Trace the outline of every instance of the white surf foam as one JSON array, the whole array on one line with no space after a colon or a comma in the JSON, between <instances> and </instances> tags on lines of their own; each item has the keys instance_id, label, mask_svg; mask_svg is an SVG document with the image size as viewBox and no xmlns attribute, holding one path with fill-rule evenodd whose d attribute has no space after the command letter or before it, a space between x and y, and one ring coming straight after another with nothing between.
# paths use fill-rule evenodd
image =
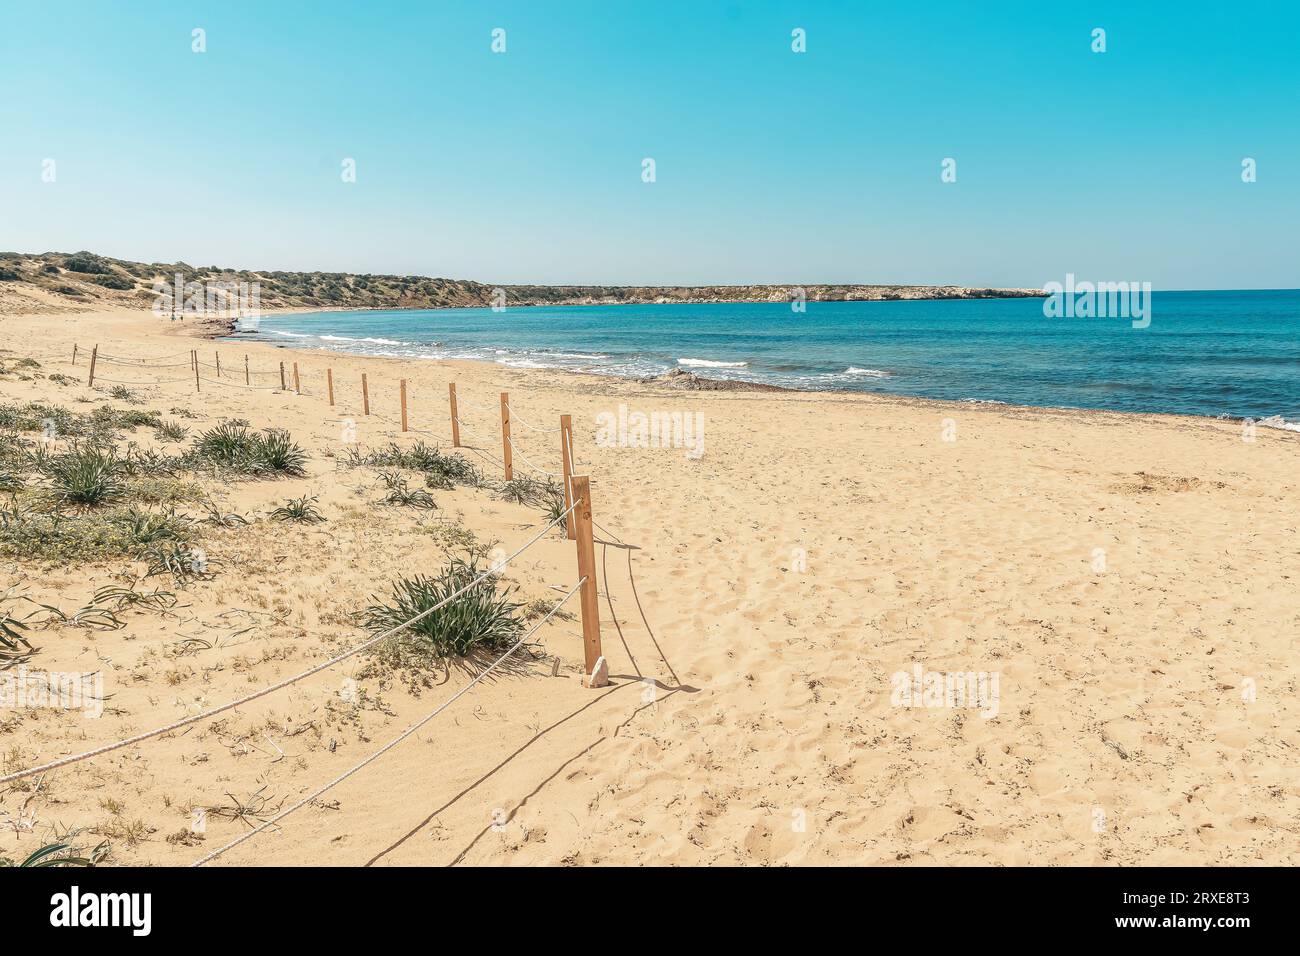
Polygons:
<instances>
[{"instance_id":1,"label":"white surf foam","mask_svg":"<svg viewBox=\"0 0 1300 956\"><path fill-rule=\"evenodd\" d=\"M678 365L688 367L717 368L741 368L748 367L748 362L743 361L737 362L732 362L718 361L695 358L678 358Z\"/></svg>"},{"instance_id":2,"label":"white surf foam","mask_svg":"<svg viewBox=\"0 0 1300 956\"><path fill-rule=\"evenodd\" d=\"M1257 421L1256 424L1260 426L1265 427L1300 432L1300 422L1288 422L1280 416L1274 415Z\"/></svg>"},{"instance_id":3,"label":"white surf foam","mask_svg":"<svg viewBox=\"0 0 1300 956\"><path fill-rule=\"evenodd\" d=\"M850 365L843 374L851 376L881 378L891 377L891 373L883 370L856 367Z\"/></svg>"}]
</instances>

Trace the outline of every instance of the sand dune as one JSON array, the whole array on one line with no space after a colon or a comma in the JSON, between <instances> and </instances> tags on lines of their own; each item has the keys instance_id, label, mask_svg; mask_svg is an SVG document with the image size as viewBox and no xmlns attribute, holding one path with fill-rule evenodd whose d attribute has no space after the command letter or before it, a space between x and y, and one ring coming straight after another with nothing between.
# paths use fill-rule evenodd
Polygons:
<instances>
[{"instance_id":1,"label":"sand dune","mask_svg":"<svg viewBox=\"0 0 1300 956\"><path fill-rule=\"evenodd\" d=\"M490 410L503 389L532 423L573 415L578 461L593 480L604 638L613 683L600 691L580 687L581 639L576 621L556 621L540 632L561 673L542 655L479 688L377 763L218 864L1272 864L1300 862L1296 659L1300 434L1262 429L1246 443L1236 422L900 400L862 395L696 392L577 375L467 363L401 361L193 340L145 312L0 317L1 358L36 357L39 377L0 376L0 401L53 401L83 411L110 400L68 365L73 341L141 359L197 348L265 368L297 360L308 395L180 383L136 388L152 409L192 408L199 428L229 416L286 427L313 453L308 477L220 488L223 508L258 515L292 495L315 494L330 521L305 530L269 522L211 533L218 575L188 588L175 616L136 615L118 632L56 627L34 632L32 668L104 672L108 709L100 720L44 709L0 714L0 747L11 770L147 729L294 673L361 638L347 616L401 572L437 568L457 517L479 540L518 544L539 515L471 489L441 492L433 519L378 506L373 473L338 468L344 419L355 419L363 447L398 439L397 380L409 379L413 424L449 440L445 384ZM245 822L210 812L201 838L189 831L192 808L291 803L386 742L469 680L465 670L412 683L350 662L234 713L0 792L0 855L12 856L77 827L83 844L109 838L119 864L187 863L248 828ZM597 447L597 416L629 409L704 415L706 449ZM996 717L972 708L894 706L890 677L920 664L925 671L998 674ZM75 608L122 566L44 567L0 557L0 589L16 584L43 602ZM551 535L510 571L527 599L553 599L577 578L572 543ZM520 448L543 468L558 461L551 437L519 429ZM466 409L485 451L499 452L499 430L490 412ZM373 416L360 415L360 372L370 379ZM359 680L361 704L341 704L340 682ZM324 367L333 367L338 407L325 403Z\"/></svg>"}]
</instances>

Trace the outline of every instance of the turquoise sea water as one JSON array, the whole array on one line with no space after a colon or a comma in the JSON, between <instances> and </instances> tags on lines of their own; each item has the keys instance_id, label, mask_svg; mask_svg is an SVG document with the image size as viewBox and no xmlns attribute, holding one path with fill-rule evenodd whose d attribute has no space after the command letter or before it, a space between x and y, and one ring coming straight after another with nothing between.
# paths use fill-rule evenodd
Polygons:
<instances>
[{"instance_id":1,"label":"turquoise sea water","mask_svg":"<svg viewBox=\"0 0 1300 956\"><path fill-rule=\"evenodd\" d=\"M1128 318L1047 318L1041 299L1014 299L808 303L804 313L793 312L790 303L592 306L530 308L335 312L262 318L258 333L237 336L305 347L396 357L478 359L516 367L555 367L622 376L652 376L680 366L710 377L754 380L803 389L870 391L953 400L990 401L1041 406L1300 420L1300 291L1155 292L1149 327L1136 329Z\"/></svg>"}]
</instances>

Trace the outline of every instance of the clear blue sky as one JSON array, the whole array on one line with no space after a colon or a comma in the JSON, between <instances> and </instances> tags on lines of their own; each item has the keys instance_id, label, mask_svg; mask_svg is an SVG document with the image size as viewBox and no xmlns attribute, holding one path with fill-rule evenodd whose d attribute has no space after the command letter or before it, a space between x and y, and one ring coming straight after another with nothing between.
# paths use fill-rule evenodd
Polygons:
<instances>
[{"instance_id":1,"label":"clear blue sky","mask_svg":"<svg viewBox=\"0 0 1300 956\"><path fill-rule=\"evenodd\" d=\"M1300 39L1300 4L1181 3L549 2L30 2L0 1L0 250L90 250L124 258L252 268L424 274L502 282L591 283L901 282L1039 286L1073 271L1079 278L1152 281L1157 289L1300 287ZM1258 160L1258 182L1241 183L1242 157ZM957 183L939 181L943 158L957 159ZM807 30L807 54L790 51L792 28ZM1092 28L1107 29L1107 53L1090 51ZM207 53L191 53L192 28L206 29ZM343 158L356 158L357 183L340 181ZM656 159L657 183L641 182L642 158ZM506 29L507 53L492 54L490 32ZM56 183L40 181L44 159L56 160Z\"/></svg>"}]
</instances>

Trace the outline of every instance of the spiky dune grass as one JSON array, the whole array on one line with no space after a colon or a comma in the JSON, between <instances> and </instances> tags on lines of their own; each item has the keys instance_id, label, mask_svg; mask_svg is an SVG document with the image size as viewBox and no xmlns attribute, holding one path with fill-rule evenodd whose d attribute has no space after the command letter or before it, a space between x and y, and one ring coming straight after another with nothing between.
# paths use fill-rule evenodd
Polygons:
<instances>
[{"instance_id":1,"label":"spiky dune grass","mask_svg":"<svg viewBox=\"0 0 1300 956\"><path fill-rule=\"evenodd\" d=\"M175 396L140 389L141 404L125 410L105 393L49 382L47 394L0 389L0 473L14 482L0 490L0 562L13 571L22 597L4 606L14 614L12 631L36 647L34 659L50 670L101 674L105 685L105 718L90 724L73 712L41 710L20 716L24 728L0 763L13 770L51 752L105 740L270 682L365 638L367 607L388 603L402 578L439 580L455 560L484 566L490 550L536 518L528 509L494 498L481 471L461 454L393 436L357 448L365 463L338 469L349 449L317 434L300 419L283 432L284 416L249 405L178 405ZM42 824L68 835L66 855L84 857L107 840L106 862L188 862L205 843L188 829L192 809L222 804L227 786L242 801L258 789L257 774L275 781L274 794L332 771L340 753L356 753L429 706L429 694L446 682L448 658L416 642L358 662L355 689L342 696L337 680L298 688L253 713L196 727L184 740L151 741L130 773L108 762L67 772L32 789ZM546 543L530 554L530 572L498 586L511 596L495 615L465 614L480 594L458 611L472 628L443 625L453 648L486 649L525 615L515 604L541 605L549 599L537 561L555 564L551 577L572 574L572 550ZM65 469L74 501L51 494L57 473L76 447L78 469ZM277 507L301 513L304 505L327 517L325 522L271 519ZM109 800L91 799L78 782L93 778ZM17 722L0 718L0 750ZM209 821L210 836L234 831L221 821ZM524 727L538 717L527 707L515 715ZM390 487L379 474L387 467L397 477ZM0 842L0 856L23 859Z\"/></svg>"}]
</instances>

